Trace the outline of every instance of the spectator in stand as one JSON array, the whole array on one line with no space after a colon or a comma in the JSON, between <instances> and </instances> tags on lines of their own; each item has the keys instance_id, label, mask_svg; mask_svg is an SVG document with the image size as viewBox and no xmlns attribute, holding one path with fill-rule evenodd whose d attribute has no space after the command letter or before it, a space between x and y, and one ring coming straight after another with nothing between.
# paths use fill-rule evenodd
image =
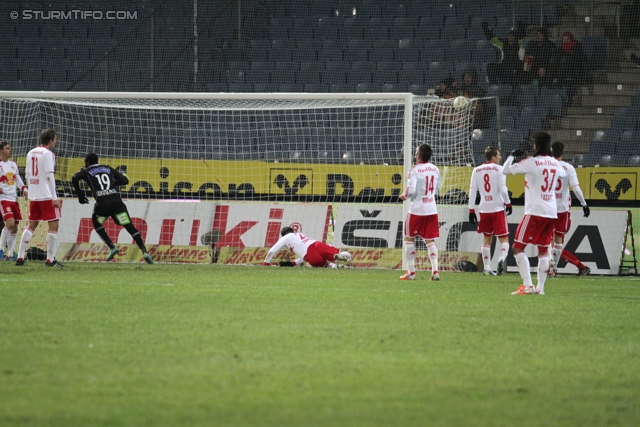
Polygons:
<instances>
[{"instance_id":1,"label":"spectator in stand","mask_svg":"<svg viewBox=\"0 0 640 427\"><path fill-rule=\"evenodd\" d=\"M462 78L462 84L458 88L458 95L463 96L470 98L479 98L484 97L486 93L484 89L478 85L478 72L474 69L468 69L463 73Z\"/></svg>"},{"instance_id":2,"label":"spectator in stand","mask_svg":"<svg viewBox=\"0 0 640 427\"><path fill-rule=\"evenodd\" d=\"M468 98L481 98L486 95L486 91L478 85L478 75L476 70L472 69L469 69L462 74L462 85L458 86L458 95L467 97ZM476 104L474 123L474 128L488 128L488 119L486 115L483 101L478 101Z\"/></svg>"},{"instance_id":3,"label":"spectator in stand","mask_svg":"<svg viewBox=\"0 0 640 427\"><path fill-rule=\"evenodd\" d=\"M586 57L579 42L575 40L571 32L565 32L562 36L562 43L559 52L559 77L562 83L571 86L579 86L585 82L586 72Z\"/></svg>"},{"instance_id":4,"label":"spectator in stand","mask_svg":"<svg viewBox=\"0 0 640 427\"><path fill-rule=\"evenodd\" d=\"M439 83L439 88L435 91L435 95L441 98L451 99L457 96L456 89L457 91L457 81L453 78L449 77L444 79Z\"/></svg>"},{"instance_id":5,"label":"spectator in stand","mask_svg":"<svg viewBox=\"0 0 640 427\"><path fill-rule=\"evenodd\" d=\"M523 23L519 20L517 29L512 29L506 38L496 36L485 21L482 25L486 38L503 51L503 57L501 63L489 63L487 66L487 72L490 84L502 84L515 85L521 82L523 70L523 62L519 52L521 47L522 41L526 35L526 29Z\"/></svg>"},{"instance_id":6,"label":"spectator in stand","mask_svg":"<svg viewBox=\"0 0 640 427\"><path fill-rule=\"evenodd\" d=\"M524 67L530 67L525 69L525 81L530 82L538 82L539 85L548 87L552 86L557 75L555 68L558 62L558 53L555 44L548 39L548 29L540 27L536 32L535 39L528 42L525 48L525 63Z\"/></svg>"}]
</instances>

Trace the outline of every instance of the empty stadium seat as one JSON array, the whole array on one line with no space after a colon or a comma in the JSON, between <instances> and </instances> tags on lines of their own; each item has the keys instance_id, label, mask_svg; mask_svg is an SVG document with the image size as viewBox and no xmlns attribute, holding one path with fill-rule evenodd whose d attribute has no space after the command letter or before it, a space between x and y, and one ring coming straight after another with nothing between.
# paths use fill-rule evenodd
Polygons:
<instances>
[{"instance_id":1,"label":"empty stadium seat","mask_svg":"<svg viewBox=\"0 0 640 427\"><path fill-rule=\"evenodd\" d=\"M369 84L372 80L372 72L365 70L352 70L347 73L347 77L346 82L355 84L360 83L365 83Z\"/></svg>"},{"instance_id":2,"label":"empty stadium seat","mask_svg":"<svg viewBox=\"0 0 640 427\"><path fill-rule=\"evenodd\" d=\"M634 130L637 128L638 118L638 110L631 107L618 107L615 112L610 124L611 129L630 130Z\"/></svg>"},{"instance_id":3,"label":"empty stadium seat","mask_svg":"<svg viewBox=\"0 0 640 427\"><path fill-rule=\"evenodd\" d=\"M406 91L410 92L415 95L426 95L427 93L427 88L425 85L421 84L409 84Z\"/></svg>"},{"instance_id":4,"label":"empty stadium seat","mask_svg":"<svg viewBox=\"0 0 640 427\"><path fill-rule=\"evenodd\" d=\"M371 84L369 83L357 83L355 88L355 92L360 93L367 93L371 91Z\"/></svg>"},{"instance_id":5,"label":"empty stadium seat","mask_svg":"<svg viewBox=\"0 0 640 427\"><path fill-rule=\"evenodd\" d=\"M580 40L584 54L586 55L587 59L586 63L589 70L597 70L603 68L606 59L607 51L606 40L604 36L583 36Z\"/></svg>"},{"instance_id":6,"label":"empty stadium seat","mask_svg":"<svg viewBox=\"0 0 640 427\"><path fill-rule=\"evenodd\" d=\"M305 87L305 92L310 93L325 93L329 91L329 85L327 84L317 83L315 84L306 84Z\"/></svg>"},{"instance_id":7,"label":"empty stadium seat","mask_svg":"<svg viewBox=\"0 0 640 427\"><path fill-rule=\"evenodd\" d=\"M499 48L489 41L485 39L480 39L482 40L477 40L475 48L472 52L472 60L479 62L486 63L493 63L500 62L501 57L501 53Z\"/></svg>"},{"instance_id":8,"label":"empty stadium seat","mask_svg":"<svg viewBox=\"0 0 640 427\"><path fill-rule=\"evenodd\" d=\"M483 153L487 146L497 146L497 131L494 129L475 129L472 134L471 139L471 143L474 154Z\"/></svg>"},{"instance_id":9,"label":"empty stadium seat","mask_svg":"<svg viewBox=\"0 0 640 427\"><path fill-rule=\"evenodd\" d=\"M640 166L640 155L631 155L633 156L629 156L628 159L627 165L636 167Z\"/></svg>"},{"instance_id":10,"label":"empty stadium seat","mask_svg":"<svg viewBox=\"0 0 640 427\"><path fill-rule=\"evenodd\" d=\"M269 61L269 50L259 48L251 47L242 52L242 59L249 62L264 62Z\"/></svg>"},{"instance_id":11,"label":"empty stadium seat","mask_svg":"<svg viewBox=\"0 0 640 427\"><path fill-rule=\"evenodd\" d=\"M388 61L393 61L394 59L393 51L390 49L373 49L369 51L369 61L381 62Z\"/></svg>"},{"instance_id":12,"label":"empty stadium seat","mask_svg":"<svg viewBox=\"0 0 640 427\"><path fill-rule=\"evenodd\" d=\"M368 50L364 48L348 48L344 53L344 60L349 62L360 61L368 61Z\"/></svg>"},{"instance_id":13,"label":"empty stadium seat","mask_svg":"<svg viewBox=\"0 0 640 427\"><path fill-rule=\"evenodd\" d=\"M498 84L496 85L489 85L487 88L487 96L494 96L500 99L501 102L505 102L511 94L512 87L509 85Z\"/></svg>"},{"instance_id":14,"label":"empty stadium seat","mask_svg":"<svg viewBox=\"0 0 640 427\"><path fill-rule=\"evenodd\" d=\"M530 147L527 147L525 143L527 132L521 129L508 129L504 128L500 130L501 142L501 151L506 154L507 154L516 149L522 149L526 151L530 150Z\"/></svg>"},{"instance_id":15,"label":"empty stadium seat","mask_svg":"<svg viewBox=\"0 0 640 427\"><path fill-rule=\"evenodd\" d=\"M452 39L449 44L449 48L445 52L446 57L448 61L470 61L472 58L472 51L475 47L475 41L463 39Z\"/></svg>"}]
</instances>

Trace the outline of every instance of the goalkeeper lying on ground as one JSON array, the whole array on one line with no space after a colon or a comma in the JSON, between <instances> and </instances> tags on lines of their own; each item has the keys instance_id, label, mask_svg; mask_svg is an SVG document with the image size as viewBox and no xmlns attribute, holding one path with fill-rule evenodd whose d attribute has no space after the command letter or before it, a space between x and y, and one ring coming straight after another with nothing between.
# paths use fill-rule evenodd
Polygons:
<instances>
[{"instance_id":1,"label":"goalkeeper lying on ground","mask_svg":"<svg viewBox=\"0 0 640 427\"><path fill-rule=\"evenodd\" d=\"M302 266L306 260L313 267L319 267L338 268L338 265L333 261L349 261L353 258L350 253L345 251L341 252L338 248L310 238L304 234L300 233L295 233L292 227L287 226L282 228L281 233L281 237L276 243L268 252L264 262L264 266L272 266L271 261L276 254L283 248L287 248L296 254L299 258L294 261L282 261L276 265L284 266Z\"/></svg>"}]
</instances>

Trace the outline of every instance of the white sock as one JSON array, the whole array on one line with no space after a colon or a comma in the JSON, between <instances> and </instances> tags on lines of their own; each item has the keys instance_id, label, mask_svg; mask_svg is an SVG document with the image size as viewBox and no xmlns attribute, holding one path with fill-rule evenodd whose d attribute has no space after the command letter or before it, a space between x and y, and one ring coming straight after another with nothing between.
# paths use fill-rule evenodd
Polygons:
<instances>
[{"instance_id":1,"label":"white sock","mask_svg":"<svg viewBox=\"0 0 640 427\"><path fill-rule=\"evenodd\" d=\"M55 259L55 255L57 251L57 233L48 232L46 237L47 247L47 262L53 262Z\"/></svg>"},{"instance_id":2,"label":"white sock","mask_svg":"<svg viewBox=\"0 0 640 427\"><path fill-rule=\"evenodd\" d=\"M25 229L22 235L20 244L19 248L18 257L20 259L24 259L26 250L29 244L33 233L31 229L25 228Z\"/></svg>"},{"instance_id":3,"label":"white sock","mask_svg":"<svg viewBox=\"0 0 640 427\"><path fill-rule=\"evenodd\" d=\"M505 261L508 254L509 249L509 245L508 241L506 242L501 243L500 256L500 260L504 262Z\"/></svg>"},{"instance_id":4,"label":"white sock","mask_svg":"<svg viewBox=\"0 0 640 427\"><path fill-rule=\"evenodd\" d=\"M404 241L404 251L405 259L407 263L408 273L415 273L415 263L416 253L415 246L414 242Z\"/></svg>"},{"instance_id":5,"label":"white sock","mask_svg":"<svg viewBox=\"0 0 640 427\"><path fill-rule=\"evenodd\" d=\"M553 259L554 265L558 266L557 265L560 259L561 254L564 246L563 244L554 244L553 249Z\"/></svg>"},{"instance_id":6,"label":"white sock","mask_svg":"<svg viewBox=\"0 0 640 427\"><path fill-rule=\"evenodd\" d=\"M435 243L431 243L427 245L427 249L432 266L432 274L437 274L438 272L438 251L436 246Z\"/></svg>"},{"instance_id":7,"label":"white sock","mask_svg":"<svg viewBox=\"0 0 640 427\"><path fill-rule=\"evenodd\" d=\"M5 227L4 226L0 235L0 250L4 250L6 245L7 246L8 246L7 241L8 243L8 238L10 234L10 231ZM7 255L7 253L4 254Z\"/></svg>"},{"instance_id":8,"label":"white sock","mask_svg":"<svg viewBox=\"0 0 640 427\"><path fill-rule=\"evenodd\" d=\"M538 267L537 271L538 281L536 290L539 292L544 292L544 286L548 273L549 268L550 260L548 256L543 257L538 259Z\"/></svg>"},{"instance_id":9,"label":"white sock","mask_svg":"<svg viewBox=\"0 0 640 427\"><path fill-rule=\"evenodd\" d=\"M522 252L514 256L518 267L519 272L525 286L526 287L533 287L532 279L530 272L530 264L529 260L527 256L524 252Z\"/></svg>"},{"instance_id":10,"label":"white sock","mask_svg":"<svg viewBox=\"0 0 640 427\"><path fill-rule=\"evenodd\" d=\"M10 234L7 240L7 252L4 254L12 257L15 251L17 236L16 234Z\"/></svg>"},{"instance_id":11,"label":"white sock","mask_svg":"<svg viewBox=\"0 0 640 427\"><path fill-rule=\"evenodd\" d=\"M486 245L483 244L481 248L481 253L484 266L484 271L488 271L491 270L490 259L490 250L491 250L490 246Z\"/></svg>"}]
</instances>

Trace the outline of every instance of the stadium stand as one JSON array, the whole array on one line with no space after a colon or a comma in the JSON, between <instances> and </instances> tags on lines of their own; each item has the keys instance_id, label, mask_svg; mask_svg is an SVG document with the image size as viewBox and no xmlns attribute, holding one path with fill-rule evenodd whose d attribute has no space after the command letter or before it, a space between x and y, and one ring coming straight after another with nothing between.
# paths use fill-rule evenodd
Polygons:
<instances>
[{"instance_id":1,"label":"stadium stand","mask_svg":"<svg viewBox=\"0 0 640 427\"><path fill-rule=\"evenodd\" d=\"M247 1L239 20L237 8L224 7L216 2L203 2L198 18L199 37L194 39L192 14L189 9L171 11L162 0L144 0L138 8L138 20L132 21L74 22L60 26L53 22L18 20L0 34L0 87L13 90L128 90L279 91L366 91L407 90L423 95L446 77L460 78L461 71L472 66L479 73L479 85L490 95L500 98L503 129L560 128L568 107L580 107L586 92L596 90L586 85L582 88L542 87L531 84L508 86L487 84L486 64L500 61L501 51L484 37L481 25L486 22L503 38L519 19L529 26L529 37L540 21L550 28L556 42L568 19L563 21L573 2L546 2L542 5L530 3L513 8L510 2L495 0L455 0L444 2L416 0L379 2L359 0L317 0L302 5L292 0ZM618 164L618 146L634 150L640 124L640 86L618 105L612 102L609 127L588 131L581 149L572 147L572 154L585 154L597 130L602 130L607 138L617 135L616 151L601 155L610 155L609 164ZM580 39L591 73L601 79L606 78L603 69L612 65L605 61L614 41L599 33L572 30ZM94 0L77 0L72 7L91 9L102 4ZM192 71L196 50L198 54L198 78ZM490 125L496 124L495 112L491 111ZM155 24L152 28L149 16L152 12ZM631 80L631 85L639 85L640 81ZM594 155L600 146L593 144Z\"/></svg>"}]
</instances>

